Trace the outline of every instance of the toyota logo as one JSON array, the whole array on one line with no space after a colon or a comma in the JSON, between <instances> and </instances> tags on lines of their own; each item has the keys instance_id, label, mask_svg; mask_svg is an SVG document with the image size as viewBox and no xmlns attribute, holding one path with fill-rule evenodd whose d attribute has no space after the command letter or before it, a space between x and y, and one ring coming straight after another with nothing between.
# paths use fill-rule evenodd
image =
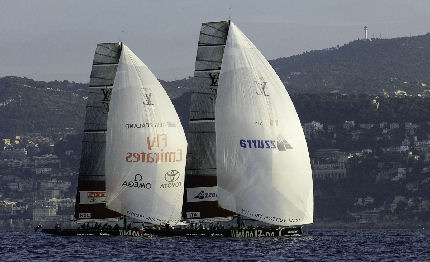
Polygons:
<instances>
[{"instance_id":1,"label":"toyota logo","mask_svg":"<svg viewBox=\"0 0 430 262\"><path fill-rule=\"evenodd\" d=\"M180 175L180 173L176 170L171 170L165 173L165 180L168 182L173 182L177 181Z\"/></svg>"}]
</instances>

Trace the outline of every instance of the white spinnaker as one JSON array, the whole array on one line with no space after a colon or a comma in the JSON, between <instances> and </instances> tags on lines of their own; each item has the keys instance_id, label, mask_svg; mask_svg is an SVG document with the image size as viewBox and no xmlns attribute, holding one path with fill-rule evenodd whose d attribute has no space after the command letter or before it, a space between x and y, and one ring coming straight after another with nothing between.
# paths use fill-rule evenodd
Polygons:
<instances>
[{"instance_id":1,"label":"white spinnaker","mask_svg":"<svg viewBox=\"0 0 430 262\"><path fill-rule=\"evenodd\" d=\"M127 47L123 45L122 51L111 97L110 107L107 124L106 149L106 177L107 207L130 217L155 224L173 223L180 220L183 199L185 162L187 144L184 132L178 116L170 99L156 78L144 63Z\"/></svg>"},{"instance_id":2,"label":"white spinnaker","mask_svg":"<svg viewBox=\"0 0 430 262\"><path fill-rule=\"evenodd\" d=\"M252 43L235 25L231 23L224 53L218 89L215 112L216 116L217 174L219 203L222 207L240 214L265 222L278 225L295 225L313 223L313 187L312 174L307 146L301 125L293 104L284 86L275 72L266 59Z\"/></svg>"}]
</instances>

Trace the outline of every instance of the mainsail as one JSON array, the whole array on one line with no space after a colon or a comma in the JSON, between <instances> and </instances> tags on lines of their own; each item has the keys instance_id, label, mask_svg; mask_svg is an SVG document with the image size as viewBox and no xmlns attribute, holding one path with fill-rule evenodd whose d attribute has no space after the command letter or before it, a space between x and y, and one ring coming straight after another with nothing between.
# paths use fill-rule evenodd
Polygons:
<instances>
[{"instance_id":1,"label":"mainsail","mask_svg":"<svg viewBox=\"0 0 430 262\"><path fill-rule=\"evenodd\" d=\"M106 195L105 186L105 166L106 126L111 94L121 51L121 47L120 43L103 43L97 45L95 52L90 79L89 89L84 127L84 132L82 146L82 150L79 173L77 195L76 194L75 219L97 219L116 218L122 216L119 213L109 210L105 206Z\"/></svg>"},{"instance_id":2,"label":"mainsail","mask_svg":"<svg viewBox=\"0 0 430 262\"><path fill-rule=\"evenodd\" d=\"M111 98L107 124L106 147L106 177L107 207L129 217L155 224L174 223L180 221L184 187L185 159L187 148L187 144L181 123L172 103L162 86L148 68L127 46L123 46Z\"/></svg>"},{"instance_id":3,"label":"mainsail","mask_svg":"<svg viewBox=\"0 0 430 262\"><path fill-rule=\"evenodd\" d=\"M223 57L216 101L216 159L218 194L219 204L224 208L254 219L272 224L287 226L313 223L313 191L311 167L306 142L300 122L292 102L281 81L266 59L245 35L231 22L229 30Z\"/></svg>"},{"instance_id":4,"label":"mainsail","mask_svg":"<svg viewBox=\"0 0 430 262\"><path fill-rule=\"evenodd\" d=\"M215 154L216 150L215 133L215 105L219 76L225 44L227 37L229 25L227 21L207 23L202 24L199 39L195 66L194 81L194 85L191 96L190 117L188 139L189 140L186 169L185 188L183 212L183 217L187 219L201 219L225 217L233 215L233 213L218 207L217 196L217 188L216 165Z\"/></svg>"}]
</instances>

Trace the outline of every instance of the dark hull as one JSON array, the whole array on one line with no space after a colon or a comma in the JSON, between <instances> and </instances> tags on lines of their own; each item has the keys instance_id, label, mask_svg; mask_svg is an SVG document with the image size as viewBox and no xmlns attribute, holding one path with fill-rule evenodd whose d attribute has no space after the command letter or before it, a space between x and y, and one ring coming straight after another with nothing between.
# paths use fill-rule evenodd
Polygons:
<instances>
[{"instance_id":1,"label":"dark hull","mask_svg":"<svg viewBox=\"0 0 430 262\"><path fill-rule=\"evenodd\" d=\"M98 230L84 229L86 230L80 229L42 229L42 232L48 234L56 235L61 236L119 236L121 231L117 230Z\"/></svg>"},{"instance_id":2,"label":"dark hull","mask_svg":"<svg viewBox=\"0 0 430 262\"><path fill-rule=\"evenodd\" d=\"M124 229L106 231L102 230L63 229L43 229L42 232L44 233L62 236L131 236L135 237L146 236L156 236L169 237L178 236L191 237L195 236L212 237L221 237L244 238L276 237L291 236L300 236L302 233L302 227L298 226L299 227L277 228L248 228L238 229L236 228L228 229L160 229L148 228L140 230L122 230Z\"/></svg>"}]
</instances>

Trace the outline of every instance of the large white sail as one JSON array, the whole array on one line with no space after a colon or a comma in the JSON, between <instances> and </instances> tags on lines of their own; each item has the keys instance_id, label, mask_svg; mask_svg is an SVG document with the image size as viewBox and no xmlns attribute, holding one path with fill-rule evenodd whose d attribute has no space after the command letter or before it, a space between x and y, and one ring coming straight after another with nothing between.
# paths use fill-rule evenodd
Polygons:
<instances>
[{"instance_id":1,"label":"large white sail","mask_svg":"<svg viewBox=\"0 0 430 262\"><path fill-rule=\"evenodd\" d=\"M123 45L122 51L111 97L110 107L107 124L106 149L106 177L107 207L128 216L147 222L155 224L173 223L180 220L183 197L185 160L187 145L183 129L178 116L168 96L156 78L142 61L127 47Z\"/></svg>"},{"instance_id":2,"label":"large white sail","mask_svg":"<svg viewBox=\"0 0 430 262\"><path fill-rule=\"evenodd\" d=\"M281 81L266 59L245 35L231 22L224 53L219 82L215 113L216 117L217 170L218 184L218 200L222 207L240 214L268 223L287 226L313 223L313 186L311 169L307 146L301 125L293 104Z\"/></svg>"}]
</instances>

